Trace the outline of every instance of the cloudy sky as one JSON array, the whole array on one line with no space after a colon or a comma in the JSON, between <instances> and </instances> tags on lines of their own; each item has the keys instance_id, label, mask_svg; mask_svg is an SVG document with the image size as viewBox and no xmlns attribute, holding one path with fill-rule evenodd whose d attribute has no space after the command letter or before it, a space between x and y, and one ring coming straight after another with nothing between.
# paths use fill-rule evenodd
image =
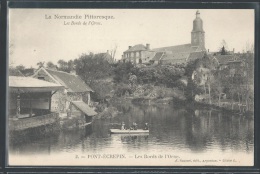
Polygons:
<instances>
[{"instance_id":1,"label":"cloudy sky","mask_svg":"<svg viewBox=\"0 0 260 174\"><path fill-rule=\"evenodd\" d=\"M83 53L87 53L91 52L98 53L113 49L117 45L116 59L120 59L123 52L131 45L149 43L151 48L155 48L190 43L191 37L192 23L195 18L196 9L179 10L174 9L100 9L9 9L9 61L14 65L18 65L22 64L27 67L36 67L37 62L41 61L57 63L58 59L68 60L77 58ZM206 48L213 52L218 49L222 40L225 40L230 50L234 48L236 52L242 52L246 47L247 43L254 44L254 10L217 10L213 9L207 10L199 8L204 25ZM112 16L115 18L110 20L100 19L92 20L84 19L85 15ZM76 19L72 20L66 19L55 19L54 15L65 16L82 16L82 19ZM64 25L64 22L68 23L72 21L79 21L82 25ZM82 23L92 21L101 23L101 25L84 25ZM51 15L51 19L45 19L49 17Z\"/></svg>"}]
</instances>

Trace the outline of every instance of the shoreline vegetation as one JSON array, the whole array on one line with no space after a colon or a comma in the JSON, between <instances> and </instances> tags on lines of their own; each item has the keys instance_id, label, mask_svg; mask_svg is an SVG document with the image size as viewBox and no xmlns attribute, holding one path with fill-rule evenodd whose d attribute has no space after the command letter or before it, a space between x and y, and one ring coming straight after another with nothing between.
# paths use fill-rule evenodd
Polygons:
<instances>
[{"instance_id":1,"label":"shoreline vegetation","mask_svg":"<svg viewBox=\"0 0 260 174\"><path fill-rule=\"evenodd\" d=\"M69 73L75 72L94 92L91 95L91 101L90 106L93 107L98 114L95 119L102 118L111 118L121 113L114 103L119 102L130 102L133 104L138 104L159 105L175 103L190 108L200 107L211 108L218 110L223 110L241 115L253 115L254 107L254 53L250 52L234 55L237 59L229 64L220 64L214 55L205 53L202 57L180 64L163 64L150 62L149 64L136 63L130 62L116 61L109 53L90 54L83 54L76 59L67 61L59 60L57 65L51 62L43 63L45 62L37 62L39 68L43 67ZM27 72L24 66L20 65L15 68L23 73ZM223 51L224 47L221 52L215 54L228 55L228 51ZM33 74L27 74L24 76L29 76Z\"/></svg>"},{"instance_id":2,"label":"shoreline vegetation","mask_svg":"<svg viewBox=\"0 0 260 174\"><path fill-rule=\"evenodd\" d=\"M217 101L211 104L203 102L194 101L188 101L183 94L180 93L179 96L174 96L168 97L170 96L162 97L155 97L135 96L131 96L115 97L110 99L110 106L106 107L103 111L99 113L95 119L103 119L112 118L120 114L122 114L114 105L120 104L124 104L128 103L132 104L136 106L141 105L155 106L170 105L186 106L188 109L195 110L198 108L202 109L211 110L222 111L227 112L231 114L240 115L253 118L253 111L245 111L243 112L238 106L234 109L230 108L232 107L227 107L230 105L219 106Z\"/></svg>"}]
</instances>

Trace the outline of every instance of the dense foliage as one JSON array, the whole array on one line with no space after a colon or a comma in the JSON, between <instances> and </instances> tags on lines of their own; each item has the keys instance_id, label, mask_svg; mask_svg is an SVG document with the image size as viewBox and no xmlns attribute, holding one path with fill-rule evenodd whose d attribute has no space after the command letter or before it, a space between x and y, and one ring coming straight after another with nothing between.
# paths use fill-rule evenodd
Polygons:
<instances>
[{"instance_id":1,"label":"dense foliage","mask_svg":"<svg viewBox=\"0 0 260 174\"><path fill-rule=\"evenodd\" d=\"M204 57L189 62L185 65L161 65L137 66L129 62L124 63L120 62L116 63L109 61L101 54L83 54L76 59L67 61L61 60L58 61L57 65L51 62L39 62L36 64L40 67L45 67L67 72L75 71L95 92L92 97L96 101L104 101L108 98L115 96L138 95L142 91L144 96L148 96L152 95L152 91L156 91L157 95L162 98L166 95L164 89L168 88L169 89L178 88L185 96L189 101L194 100L196 95L201 95L208 96L208 101L209 103L218 101L219 104L221 97L225 94L227 99L240 104L245 104L248 108L248 103L253 102L254 64L254 57L253 53L247 53L236 55L240 61L233 60L234 62L223 68L219 64L212 56L205 55ZM24 66L20 65L15 68L23 72L26 70ZM220 53L227 52L223 46ZM158 90L153 90L158 86Z\"/></svg>"},{"instance_id":2,"label":"dense foliage","mask_svg":"<svg viewBox=\"0 0 260 174\"><path fill-rule=\"evenodd\" d=\"M176 81L182 77L185 73L185 71L184 67L178 66L161 66L141 67L139 68L128 62L129 63L120 63L116 66L114 71L115 75L114 78L115 82L124 83L128 83L130 75L133 74L137 77L137 80L138 84L146 84L161 85L169 87L173 87L176 86Z\"/></svg>"}]
</instances>

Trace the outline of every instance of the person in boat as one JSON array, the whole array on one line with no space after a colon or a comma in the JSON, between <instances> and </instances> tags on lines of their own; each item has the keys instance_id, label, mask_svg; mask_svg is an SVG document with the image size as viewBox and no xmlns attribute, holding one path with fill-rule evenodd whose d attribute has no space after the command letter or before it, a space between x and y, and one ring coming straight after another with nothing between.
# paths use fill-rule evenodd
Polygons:
<instances>
[{"instance_id":1,"label":"person in boat","mask_svg":"<svg viewBox=\"0 0 260 174\"><path fill-rule=\"evenodd\" d=\"M125 130L125 123L123 121L121 125L121 130Z\"/></svg>"},{"instance_id":2,"label":"person in boat","mask_svg":"<svg viewBox=\"0 0 260 174\"><path fill-rule=\"evenodd\" d=\"M137 130L137 125L134 121L132 125L130 128L130 130Z\"/></svg>"},{"instance_id":3,"label":"person in boat","mask_svg":"<svg viewBox=\"0 0 260 174\"><path fill-rule=\"evenodd\" d=\"M133 129L136 130L137 130L137 123L134 122L133 125Z\"/></svg>"},{"instance_id":4,"label":"person in boat","mask_svg":"<svg viewBox=\"0 0 260 174\"><path fill-rule=\"evenodd\" d=\"M149 130L149 128L148 123L145 123L144 130Z\"/></svg>"},{"instance_id":5,"label":"person in boat","mask_svg":"<svg viewBox=\"0 0 260 174\"><path fill-rule=\"evenodd\" d=\"M130 126L130 130L134 130L134 126L135 122L132 122L134 123Z\"/></svg>"}]
</instances>

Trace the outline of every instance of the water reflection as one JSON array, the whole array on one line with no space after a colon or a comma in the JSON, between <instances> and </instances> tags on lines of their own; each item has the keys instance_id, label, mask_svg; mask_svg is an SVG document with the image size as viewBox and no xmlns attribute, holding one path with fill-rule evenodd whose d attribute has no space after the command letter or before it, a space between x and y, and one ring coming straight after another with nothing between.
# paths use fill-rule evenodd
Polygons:
<instances>
[{"instance_id":1,"label":"water reflection","mask_svg":"<svg viewBox=\"0 0 260 174\"><path fill-rule=\"evenodd\" d=\"M249 118L241 116L214 110L207 110L198 108L194 110L187 109L183 107L181 108L173 105L153 106L135 106L128 103L119 105L118 107L122 114L112 119L107 119L95 120L92 125L85 127L85 129L77 129L62 131L47 132L40 128L23 132L19 132L10 134L10 153L15 155L24 154L47 154L66 153L81 152L79 153L99 152L103 151L108 152L117 152L118 150L128 152L150 152L154 150L163 152L167 150L187 151L192 153L217 151L221 152L230 151L234 152L253 153L253 120ZM149 123L150 132L149 135L110 135L109 128L118 128L123 120L129 127L135 121L141 129L145 122Z\"/></svg>"}]
</instances>

